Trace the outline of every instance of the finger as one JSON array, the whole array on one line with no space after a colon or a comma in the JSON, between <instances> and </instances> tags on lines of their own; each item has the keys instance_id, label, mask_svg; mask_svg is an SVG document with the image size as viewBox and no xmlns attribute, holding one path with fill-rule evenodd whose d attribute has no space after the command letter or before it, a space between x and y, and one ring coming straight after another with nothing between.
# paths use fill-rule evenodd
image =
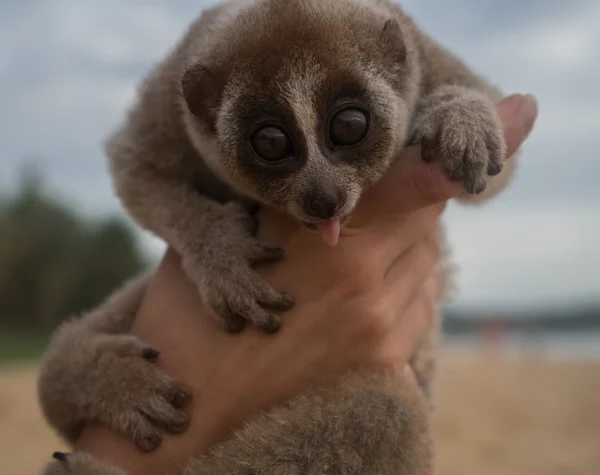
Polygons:
<instances>
[{"instance_id":1,"label":"finger","mask_svg":"<svg viewBox=\"0 0 600 475\"><path fill-rule=\"evenodd\" d=\"M388 269L388 273L376 285L371 286L372 292L366 294L366 308L370 309L366 314L368 318L364 318L365 312L359 312L354 322L350 322L345 319L341 325L336 325L334 334L327 341L335 340L341 345L347 345L352 354L360 361L366 356L370 361L373 354L377 355L382 341L386 339L391 327L395 326L399 315L403 314L423 285L428 276L433 270L436 253L435 249L426 249L431 247L435 248L435 232L431 232L426 238L403 255Z\"/></svg>"},{"instance_id":2,"label":"finger","mask_svg":"<svg viewBox=\"0 0 600 475\"><path fill-rule=\"evenodd\" d=\"M441 251L437 241L436 230L432 230L428 235L415 246L392 262L385 273L384 280L384 284L389 295L391 307L400 311L406 309L415 296L420 292L425 282L431 275L435 273L438 266Z\"/></svg>"},{"instance_id":3,"label":"finger","mask_svg":"<svg viewBox=\"0 0 600 475\"><path fill-rule=\"evenodd\" d=\"M450 181L439 162L427 164L422 160L420 146L413 146L403 150L395 163L379 183L367 191L357 207L353 223L360 225L368 223L375 217L408 212L419 208L450 199L459 194L464 188L463 183ZM504 99L498 103L498 110L505 132L505 141L507 145L507 156L510 156L527 137L533 128L537 115L537 105L533 96L516 94Z\"/></svg>"},{"instance_id":4,"label":"finger","mask_svg":"<svg viewBox=\"0 0 600 475\"><path fill-rule=\"evenodd\" d=\"M504 132L506 144L506 149L505 158L512 156L528 136L533 128L538 112L537 100L531 95L524 95L515 94L506 98L498 104L497 109L504 128Z\"/></svg>"},{"instance_id":5,"label":"finger","mask_svg":"<svg viewBox=\"0 0 600 475\"><path fill-rule=\"evenodd\" d=\"M431 326L437 311L437 304L440 293L440 280L434 271L428 275L407 307L402 311L397 311L397 316L389 332L379 346L375 356L375 361L383 366L397 368L407 363L417 346Z\"/></svg>"},{"instance_id":6,"label":"finger","mask_svg":"<svg viewBox=\"0 0 600 475\"><path fill-rule=\"evenodd\" d=\"M362 232L368 241L364 246L368 247L370 243L377 242L376 252L371 253L381 259L381 265L389 267L385 272L386 276L398 263L411 248L425 240L427 236L439 229L439 218L445 208L445 204L439 203L414 212L403 215L393 220L388 219L364 229L369 233Z\"/></svg>"}]
</instances>

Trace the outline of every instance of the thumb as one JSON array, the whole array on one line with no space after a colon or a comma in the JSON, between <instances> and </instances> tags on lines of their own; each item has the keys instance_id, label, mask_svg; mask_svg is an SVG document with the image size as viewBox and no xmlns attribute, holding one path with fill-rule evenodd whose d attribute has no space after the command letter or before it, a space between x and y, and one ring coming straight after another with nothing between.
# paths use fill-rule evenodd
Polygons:
<instances>
[{"instance_id":1,"label":"thumb","mask_svg":"<svg viewBox=\"0 0 600 475\"><path fill-rule=\"evenodd\" d=\"M514 94L501 101L497 106L497 110L503 125L506 144L506 157L510 157L514 154L530 133L537 117L538 111L537 101L533 95L526 95Z\"/></svg>"}]
</instances>

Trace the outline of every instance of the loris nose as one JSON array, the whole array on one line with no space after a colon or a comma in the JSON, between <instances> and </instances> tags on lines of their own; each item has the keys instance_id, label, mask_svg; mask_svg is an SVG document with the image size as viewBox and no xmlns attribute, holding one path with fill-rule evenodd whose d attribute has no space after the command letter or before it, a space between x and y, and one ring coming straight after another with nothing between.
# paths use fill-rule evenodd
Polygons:
<instances>
[{"instance_id":1,"label":"loris nose","mask_svg":"<svg viewBox=\"0 0 600 475\"><path fill-rule=\"evenodd\" d=\"M304 197L303 209L306 214L314 218L321 219L330 219L342 208L345 203L346 198L345 193L339 190L322 190L309 193Z\"/></svg>"}]
</instances>

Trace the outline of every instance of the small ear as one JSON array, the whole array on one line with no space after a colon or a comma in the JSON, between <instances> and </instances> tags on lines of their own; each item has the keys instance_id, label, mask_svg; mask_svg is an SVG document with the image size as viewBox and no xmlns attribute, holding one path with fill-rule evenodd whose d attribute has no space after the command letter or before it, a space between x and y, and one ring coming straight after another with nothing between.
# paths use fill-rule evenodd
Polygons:
<instances>
[{"instance_id":1,"label":"small ear","mask_svg":"<svg viewBox=\"0 0 600 475\"><path fill-rule=\"evenodd\" d=\"M384 51L384 56L390 60L394 64L402 64L405 62L407 54L407 49L403 33L399 22L395 19L390 19L385 22L380 35L380 43Z\"/></svg>"},{"instance_id":2,"label":"small ear","mask_svg":"<svg viewBox=\"0 0 600 475\"><path fill-rule=\"evenodd\" d=\"M191 113L200 118L208 119L212 124L216 119L216 110L220 102L224 84L222 76L215 71L202 64L198 64L190 67L184 73L181 79L181 88L182 94Z\"/></svg>"}]
</instances>

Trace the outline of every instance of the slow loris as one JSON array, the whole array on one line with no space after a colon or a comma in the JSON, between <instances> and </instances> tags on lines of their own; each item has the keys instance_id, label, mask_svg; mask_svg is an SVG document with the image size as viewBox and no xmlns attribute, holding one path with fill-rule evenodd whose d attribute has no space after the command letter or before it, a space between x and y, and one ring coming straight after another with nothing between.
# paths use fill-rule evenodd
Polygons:
<instances>
[{"instance_id":1,"label":"slow loris","mask_svg":"<svg viewBox=\"0 0 600 475\"><path fill-rule=\"evenodd\" d=\"M281 323L277 312L291 309L294 298L260 278L251 267L258 261L282 259L283 252L255 238L255 205L283 210L319 234L327 244L335 245L344 223L364 191L378 181L404 146L420 143L424 160L441 160L451 179L464 180L466 192L461 199L477 201L493 196L508 184L515 158L502 162L505 146L495 102L501 98L499 92L421 30L399 6L387 0L231 0L205 11L141 86L138 99L122 125L108 140L106 149L116 192L128 212L141 226L167 241L181 256L184 269L227 330L237 333L248 322L274 333ZM419 394L390 375L360 372L327 386L311 389L286 405L256 418L234 438L217 447L214 452L189 463L186 475L217 473L421 474L430 471L432 450L428 425L429 410ZM141 276L82 318L68 321L56 331L46 356L39 380L40 401L47 419L68 441L75 441L85 422L98 421L132 437L142 450L154 450L161 441L160 431L184 432L189 420L184 410L188 395L150 362L158 355L129 331L148 277ZM46 467L45 474L124 474L121 470L79 453L63 456ZM426 396L430 399L434 360L432 349L437 322L412 359L413 366Z\"/></svg>"}]
</instances>

